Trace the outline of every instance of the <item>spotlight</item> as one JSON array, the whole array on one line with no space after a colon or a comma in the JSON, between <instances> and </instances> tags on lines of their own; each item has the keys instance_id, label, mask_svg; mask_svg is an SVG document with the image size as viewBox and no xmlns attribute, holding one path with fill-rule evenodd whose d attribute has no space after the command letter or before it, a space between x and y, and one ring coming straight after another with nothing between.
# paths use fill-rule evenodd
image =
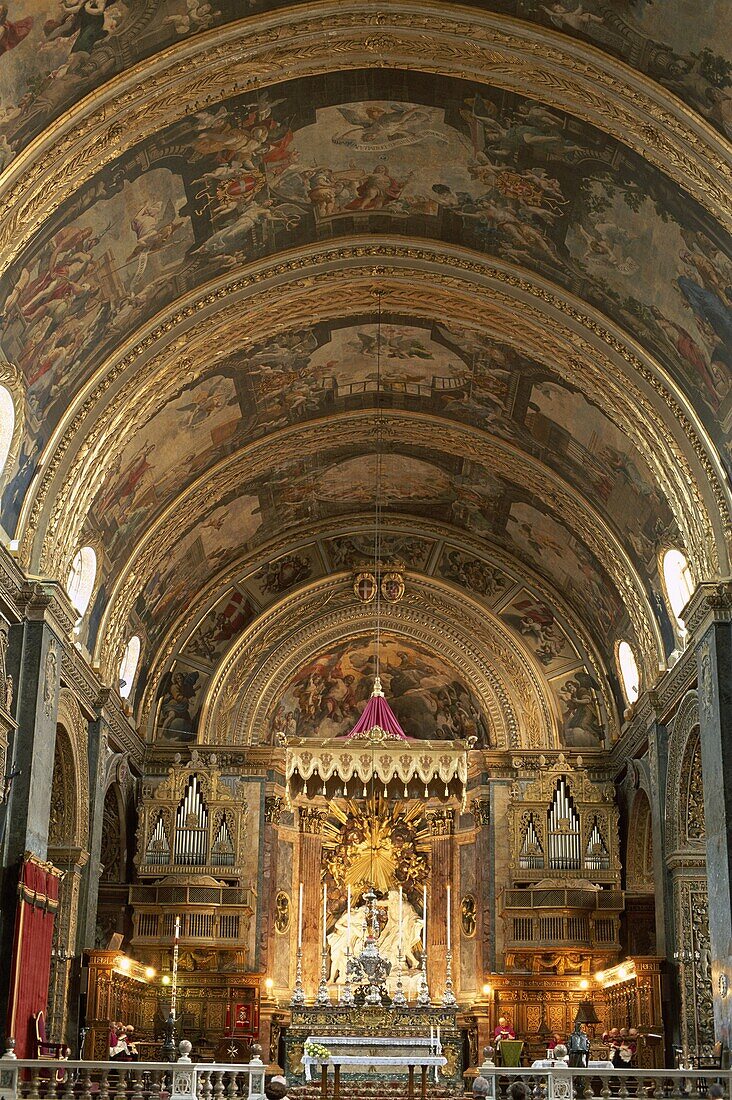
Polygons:
<instances>
[{"instance_id":1,"label":"spotlight","mask_svg":"<svg viewBox=\"0 0 732 1100\"><path fill-rule=\"evenodd\" d=\"M163 974L161 981L164 986L166 986L170 985L171 981L170 975L166 974L164 976Z\"/></svg>"},{"instance_id":2,"label":"spotlight","mask_svg":"<svg viewBox=\"0 0 732 1100\"><path fill-rule=\"evenodd\" d=\"M156 973L154 968L148 966L145 970L145 974L146 978L151 979L155 977Z\"/></svg>"}]
</instances>

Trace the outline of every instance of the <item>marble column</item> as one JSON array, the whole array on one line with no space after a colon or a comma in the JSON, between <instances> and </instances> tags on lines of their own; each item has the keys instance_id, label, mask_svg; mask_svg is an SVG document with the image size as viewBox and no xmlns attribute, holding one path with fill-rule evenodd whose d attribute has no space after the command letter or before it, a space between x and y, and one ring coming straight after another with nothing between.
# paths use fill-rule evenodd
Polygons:
<instances>
[{"instance_id":1,"label":"marble column","mask_svg":"<svg viewBox=\"0 0 732 1100\"><path fill-rule=\"evenodd\" d=\"M654 718L647 726L648 744L648 758L650 785L651 828L652 832L656 939L656 955L665 956L669 954L673 957L674 941L673 896L671 882L666 864L666 809L669 736L667 726ZM655 693L650 693L651 702L655 704Z\"/></svg>"},{"instance_id":2,"label":"marble column","mask_svg":"<svg viewBox=\"0 0 732 1100\"><path fill-rule=\"evenodd\" d=\"M445 989L447 938L447 884L452 886L453 983L456 977L455 966L459 953L453 949L459 941L459 931L454 918L456 895L459 891L459 883L455 884L454 865L454 825L455 811L449 807L427 812L431 838L431 868L427 923L428 947L428 982L433 1002L440 1003Z\"/></svg>"},{"instance_id":3,"label":"marble column","mask_svg":"<svg viewBox=\"0 0 732 1100\"><path fill-rule=\"evenodd\" d=\"M62 649L61 634L46 619L46 612L52 600L42 585L33 586L25 613L31 610L35 618L10 626L8 640L7 667L15 685L14 716L18 728L8 749L8 774L15 773L6 809L4 865L0 903L0 1004L7 1004L16 904L17 873L26 851L43 860L47 858L50 811L50 795L53 774Z\"/></svg>"},{"instance_id":4,"label":"marble column","mask_svg":"<svg viewBox=\"0 0 732 1100\"><path fill-rule=\"evenodd\" d=\"M484 1047L491 1044L491 1012L490 999L482 992L486 977L495 968L492 953L492 882L490 852L490 799L486 793L472 799L470 807L475 822L476 902L476 926L477 961L476 990L479 1004L474 1010L478 1028L477 1043L480 1064Z\"/></svg>"},{"instance_id":5,"label":"marble column","mask_svg":"<svg viewBox=\"0 0 732 1100\"><path fill-rule=\"evenodd\" d=\"M271 961L274 949L274 918L276 910L276 901L278 877L277 870L278 845L279 837L278 830L284 799L279 795L267 794L265 798L264 815L263 864L262 877L263 887L261 903L260 942L259 962L261 971L273 978ZM266 1041L262 1038L262 1045L266 1048Z\"/></svg>"},{"instance_id":6,"label":"marble column","mask_svg":"<svg viewBox=\"0 0 732 1100\"><path fill-rule=\"evenodd\" d=\"M293 897L297 900L300 881L303 885L303 910L302 977L305 994L308 1001L313 1000L319 983L321 967L321 939L322 885L321 881L322 845L321 831L326 811L322 807L306 806L298 810L298 821L300 836L297 880L293 885ZM295 918L299 920L299 914L295 911ZM294 937L295 947L298 942Z\"/></svg>"},{"instance_id":7,"label":"marble column","mask_svg":"<svg viewBox=\"0 0 732 1100\"><path fill-rule=\"evenodd\" d=\"M75 1055L78 1030L77 1012L73 1008L78 1009L78 970L73 965L77 950L77 936L79 929L79 916L82 876L89 859L88 850L66 846L58 849L49 847L48 857L64 874L59 893L59 907L54 928L53 950L48 1002L49 1033L59 1037L70 1044Z\"/></svg>"},{"instance_id":8,"label":"marble column","mask_svg":"<svg viewBox=\"0 0 732 1100\"><path fill-rule=\"evenodd\" d=\"M89 816L89 860L82 878L79 917L79 948L91 948L95 947L95 938L102 841L104 805L106 791L108 762L110 754L108 746L108 724L103 705L110 694L108 688L98 699L96 719L88 724L88 754L90 801Z\"/></svg>"},{"instance_id":9,"label":"marble column","mask_svg":"<svg viewBox=\"0 0 732 1100\"><path fill-rule=\"evenodd\" d=\"M707 859L709 938L716 1039L722 1039L729 1046L732 1036L732 582L715 584L707 583L700 585L685 612L687 628L694 639L697 657L699 706Z\"/></svg>"}]
</instances>

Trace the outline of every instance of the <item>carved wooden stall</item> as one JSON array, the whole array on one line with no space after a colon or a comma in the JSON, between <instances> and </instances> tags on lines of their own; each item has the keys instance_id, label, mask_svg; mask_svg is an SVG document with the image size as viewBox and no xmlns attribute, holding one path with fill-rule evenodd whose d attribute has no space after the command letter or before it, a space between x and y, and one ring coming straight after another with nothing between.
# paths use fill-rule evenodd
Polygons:
<instances>
[{"instance_id":1,"label":"carved wooden stall","mask_svg":"<svg viewBox=\"0 0 732 1100\"><path fill-rule=\"evenodd\" d=\"M119 1021L133 1025L141 1038L148 1037L156 1013L157 994L153 975L146 973L147 969L116 950L91 949L83 952L87 975L86 1036L82 1056L94 1060L107 1059L110 1021Z\"/></svg>"}]
</instances>

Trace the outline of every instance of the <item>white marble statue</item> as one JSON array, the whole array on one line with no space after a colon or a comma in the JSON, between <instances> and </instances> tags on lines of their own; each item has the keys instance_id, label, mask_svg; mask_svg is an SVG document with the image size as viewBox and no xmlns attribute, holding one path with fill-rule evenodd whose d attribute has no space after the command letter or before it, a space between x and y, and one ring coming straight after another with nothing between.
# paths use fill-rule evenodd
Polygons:
<instances>
[{"instance_id":1,"label":"white marble statue","mask_svg":"<svg viewBox=\"0 0 732 1100\"><path fill-rule=\"evenodd\" d=\"M419 964L415 951L420 943L423 921L404 894L402 908L402 943L404 978L408 971L417 971ZM379 954L392 963L392 978L396 974L399 943L399 891L393 888L388 894L386 909L387 920L379 935L378 944ZM330 954L330 983L344 982L346 977L346 952L348 936L348 915L344 910L327 938ZM350 947L352 956L358 956L363 949L366 935L365 923L368 911L365 904L351 910L351 942Z\"/></svg>"}]
</instances>

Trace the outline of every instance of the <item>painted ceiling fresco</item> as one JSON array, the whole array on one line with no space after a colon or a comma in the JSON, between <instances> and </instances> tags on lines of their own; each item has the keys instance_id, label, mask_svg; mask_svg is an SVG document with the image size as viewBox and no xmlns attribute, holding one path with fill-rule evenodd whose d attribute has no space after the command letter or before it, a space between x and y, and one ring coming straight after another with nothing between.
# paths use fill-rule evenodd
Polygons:
<instances>
[{"instance_id":1,"label":"painted ceiling fresco","mask_svg":"<svg viewBox=\"0 0 732 1100\"><path fill-rule=\"evenodd\" d=\"M531 567L548 576L558 591L593 623L599 638L607 638L626 617L625 609L603 566L582 540L581 525L570 527L571 518L552 515L537 496L468 459L413 448L411 453L388 453L382 457L382 500L384 517L394 514L413 515L448 523L500 546ZM294 462L280 462L277 469L254 478L244 486L224 492L205 520L181 519L174 548L162 559L137 600L136 613L152 643L158 641L174 615L217 572L285 528L331 519L335 526L340 517L373 508L376 461L375 454L324 453ZM96 595L89 620L89 645L99 624L114 576L104 560L101 567L105 578Z\"/></svg>"},{"instance_id":2,"label":"painted ceiling fresco","mask_svg":"<svg viewBox=\"0 0 732 1100\"><path fill-rule=\"evenodd\" d=\"M178 41L242 17L283 6L282 0L162 0L20 0L0 5L0 169L52 121L81 98L123 70ZM590 43L636 68L681 99L726 136L732 136L732 62L728 57L732 20L726 0L665 0L484 0L474 6L527 20Z\"/></svg>"},{"instance_id":3,"label":"painted ceiling fresco","mask_svg":"<svg viewBox=\"0 0 732 1100\"><path fill-rule=\"evenodd\" d=\"M530 268L589 301L636 335L695 400L731 468L730 438L716 426L732 409L732 321L728 240L689 199L636 156L588 126L511 95L412 74L353 73L279 86L276 91L238 99L176 124L123 159L114 172L82 189L0 285L0 306L4 319L0 349L23 373L28 388L26 433L13 477L3 493L3 523L11 533L41 451L70 400L101 360L142 322L186 290L240 262L320 237L374 231L439 237ZM290 335L283 346L263 349L247 394L238 379L214 382L180 397L179 408L193 437L202 423L205 404L216 408L222 426L215 446L224 447L227 417L255 417L259 431L305 414L334 397L344 398L350 379L362 383L371 332L313 357L313 376L292 378L286 404L280 386L285 361L295 371L324 343L317 331ZM386 380L408 395L422 364L433 365L447 406L450 386L459 382L460 364L448 353L410 351L408 333L384 334L391 343ZM481 395L465 403L462 416L501 420L501 407ZM350 362L333 393L327 356Z\"/></svg>"},{"instance_id":4,"label":"painted ceiling fresco","mask_svg":"<svg viewBox=\"0 0 732 1100\"><path fill-rule=\"evenodd\" d=\"M204 697L224 656L267 607L334 570L348 571L370 554L357 522L374 508L375 445L365 431L349 446L318 435L320 421L363 425L377 404L415 435L388 437L380 469L386 554L485 605L529 650L552 692L564 747L597 749L603 742L608 693L593 671L598 653L612 680L616 638L639 639L645 598L669 655L676 645L658 574L658 552L682 538L683 501L721 502L715 450L732 477L732 247L721 226L678 185L636 151L570 114L485 83L376 67L291 79L220 102L207 93L200 111L166 125L120 155L113 141L99 174L73 189L0 277L0 369L23 379L23 424L2 481L1 518L6 538L41 545L55 488L38 504L42 473L57 489L111 402L126 399L137 430L109 431L109 447L83 489L95 498L75 533L98 549L98 581L78 639L96 657L122 582L135 581L130 629L141 633L144 658L134 698L155 700L153 722L162 745L194 742ZM562 363L529 359L515 333L480 334L438 314L425 320L417 293L401 313L356 313L346 298L339 318L282 316L258 344L213 339L205 361L184 354L154 408L137 401L141 355L110 385L109 363L156 325L167 334L165 312L195 293L212 303L214 281L252 274L259 259L326 242L336 270L341 242L365 255L375 238L410 249L420 240L467 265L467 256L511 268L504 281L520 304L522 279L533 279L538 312L547 317L565 295ZM32 142L88 93L175 43L286 4L279 0L17 0L0 4L0 173L33 161ZM544 28L591 61L585 42L628 64L683 101L721 134L732 137L732 63L723 55L732 16L725 0L485 0L474 7ZM392 637L386 654L389 700L414 737L492 736L473 691L441 656ZM307 735L348 729L371 687L367 646L329 646L284 689L269 726ZM570 343L598 349L598 370L627 370L644 424L633 442L583 389ZM679 456L679 468L710 473L696 497L658 467L660 453ZM137 555L164 522L176 535L148 572ZM67 449L62 435L94 384L102 396ZM182 501L219 465L218 479L199 514ZM591 642L584 651L556 608L585 625ZM260 458L252 470L224 462L251 447ZM647 629L645 668L657 667L653 632ZM701 519L685 550L705 537ZM169 655L147 680L159 648ZM405 523L434 535L404 535ZM189 615L173 645L168 633ZM665 438L655 451L654 426Z\"/></svg>"},{"instance_id":5,"label":"painted ceiling fresco","mask_svg":"<svg viewBox=\"0 0 732 1100\"><path fill-rule=\"evenodd\" d=\"M638 569L649 576L655 602L661 597L656 565L659 547L675 535L674 522L649 470L623 434L597 408L546 369L493 340L411 318L383 319L380 328L369 317L360 324L323 324L273 339L244 357L232 357L192 386L181 380L181 390L116 459L91 511L87 537L104 545L103 583L90 616L91 639L113 580L153 520L203 471L258 435L327 414L359 408L375 399L378 353L383 399L393 408L427 412L475 426L536 458L600 508L619 538L627 539ZM195 591L205 578L245 549L290 524L372 508L376 458L359 455L328 463L327 459L282 465L279 452L272 458L279 468L253 482L243 503L232 508L224 503L178 544L170 580L162 564L140 604L151 631L157 634L184 592ZM596 567L573 537L571 555L566 554L567 532L557 520L542 514L543 506L468 461L450 461L446 470L403 453L384 462L382 489L386 509L432 515L519 549L525 561L548 569L578 595L587 583L598 598L599 622L617 620L618 609ZM341 550L333 562L335 568L349 565Z\"/></svg>"}]
</instances>

